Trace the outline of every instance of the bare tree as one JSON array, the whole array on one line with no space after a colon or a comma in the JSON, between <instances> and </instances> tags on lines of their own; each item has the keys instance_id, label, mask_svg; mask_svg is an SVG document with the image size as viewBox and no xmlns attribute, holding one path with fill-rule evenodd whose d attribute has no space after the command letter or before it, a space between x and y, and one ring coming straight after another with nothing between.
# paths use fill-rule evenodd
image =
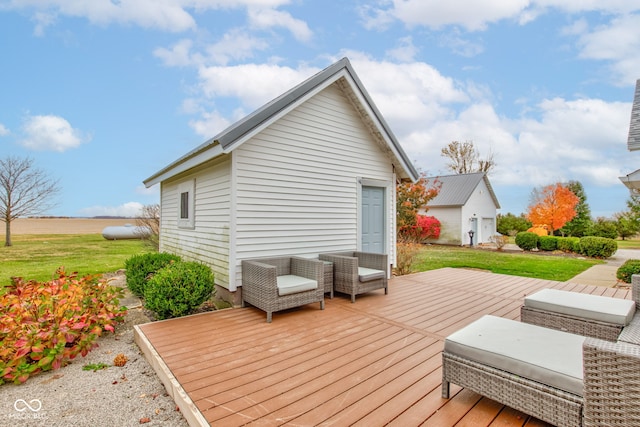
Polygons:
<instances>
[{"instance_id":1,"label":"bare tree","mask_svg":"<svg viewBox=\"0 0 640 427\"><path fill-rule=\"evenodd\" d=\"M157 251L159 250L160 217L160 208L159 204L152 204L143 206L140 217L137 220L137 225L142 232L140 233L140 238L144 240L147 244Z\"/></svg>"},{"instance_id":2,"label":"bare tree","mask_svg":"<svg viewBox=\"0 0 640 427\"><path fill-rule=\"evenodd\" d=\"M480 159L478 151L475 148L472 141L458 142L460 141L453 141L441 150L441 155L449 159L449 163L447 164L447 168L457 174L461 174L479 172L489 173L496 165L492 151L490 152L485 159Z\"/></svg>"},{"instance_id":3,"label":"bare tree","mask_svg":"<svg viewBox=\"0 0 640 427\"><path fill-rule=\"evenodd\" d=\"M0 160L0 220L6 223L5 246L12 246L11 235L11 222L18 217L38 215L43 213L55 206L54 197L60 190L58 186L58 181L50 179L45 172L34 167L32 158L20 158L10 156Z\"/></svg>"}]
</instances>

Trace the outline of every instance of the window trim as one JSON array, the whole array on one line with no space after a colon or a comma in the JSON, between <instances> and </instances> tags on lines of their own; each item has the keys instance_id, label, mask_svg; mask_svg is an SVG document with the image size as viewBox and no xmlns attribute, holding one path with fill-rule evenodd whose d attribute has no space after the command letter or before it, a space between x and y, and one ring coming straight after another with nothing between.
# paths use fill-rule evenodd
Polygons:
<instances>
[{"instance_id":1,"label":"window trim","mask_svg":"<svg viewBox=\"0 0 640 427\"><path fill-rule=\"evenodd\" d=\"M192 179L178 184L177 209L177 224L178 228L195 229L195 179ZM183 207L185 207L187 211L186 217L183 217ZM186 206L183 198L186 193Z\"/></svg>"}]
</instances>

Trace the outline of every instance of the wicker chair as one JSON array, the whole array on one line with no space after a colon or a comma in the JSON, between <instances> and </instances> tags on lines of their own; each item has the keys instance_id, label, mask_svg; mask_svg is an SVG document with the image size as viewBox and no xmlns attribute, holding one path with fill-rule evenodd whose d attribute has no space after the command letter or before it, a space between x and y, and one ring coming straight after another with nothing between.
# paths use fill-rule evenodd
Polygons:
<instances>
[{"instance_id":1,"label":"wicker chair","mask_svg":"<svg viewBox=\"0 0 640 427\"><path fill-rule=\"evenodd\" d=\"M321 261L297 257L288 257L265 258L242 261L242 307L247 303L267 312L267 322L271 324L273 312L279 311L312 303L319 302L320 308L324 311L324 265ZM294 286L287 289L283 285L284 279ZM315 287L308 286L310 281L315 281ZM294 282L303 282L302 289Z\"/></svg>"},{"instance_id":2,"label":"wicker chair","mask_svg":"<svg viewBox=\"0 0 640 427\"><path fill-rule=\"evenodd\" d=\"M640 346L620 342L615 343L594 338L583 338L578 341L577 352L575 342L576 335L552 331L572 337L574 349L570 352L573 356L563 362L583 373L571 390L567 392L567 386L561 378L561 387L534 379L521 372L515 373L506 368L509 363L491 364L457 352L455 348L448 349L446 340L443 355L442 398L450 398L449 382L454 383L510 407L557 426L640 426ZM561 341L555 345L545 345L544 350L554 359L556 352L562 353L565 343ZM516 345L527 345L530 336L521 336ZM529 325L535 328L550 331L550 329ZM486 340L486 334L482 334L482 339Z\"/></svg>"},{"instance_id":3,"label":"wicker chair","mask_svg":"<svg viewBox=\"0 0 640 427\"><path fill-rule=\"evenodd\" d=\"M334 290L351 296L351 302L354 303L356 295L379 289L384 289L386 295L388 292L388 282L387 278L388 258L386 254L360 252L339 252L319 254L319 259L325 261L329 261L333 263L334 278Z\"/></svg>"}]
</instances>

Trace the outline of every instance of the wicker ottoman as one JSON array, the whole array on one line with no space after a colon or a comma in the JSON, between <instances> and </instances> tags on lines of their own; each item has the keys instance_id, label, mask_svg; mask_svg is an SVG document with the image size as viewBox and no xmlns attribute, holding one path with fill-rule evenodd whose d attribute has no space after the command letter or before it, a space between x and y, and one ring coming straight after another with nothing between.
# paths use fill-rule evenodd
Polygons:
<instances>
[{"instance_id":1,"label":"wicker ottoman","mask_svg":"<svg viewBox=\"0 0 640 427\"><path fill-rule=\"evenodd\" d=\"M558 426L578 426L582 424L583 397L583 375L582 366L584 337L563 332L487 315L446 338L443 353L443 372L442 393L444 398L449 398L449 383L457 384L513 408Z\"/></svg>"},{"instance_id":2,"label":"wicker ottoman","mask_svg":"<svg viewBox=\"0 0 640 427\"><path fill-rule=\"evenodd\" d=\"M624 327L630 324L636 312L636 302L629 300L551 289L544 289L524 298L524 304L521 308L521 321L528 323L610 341L616 341Z\"/></svg>"}]
</instances>

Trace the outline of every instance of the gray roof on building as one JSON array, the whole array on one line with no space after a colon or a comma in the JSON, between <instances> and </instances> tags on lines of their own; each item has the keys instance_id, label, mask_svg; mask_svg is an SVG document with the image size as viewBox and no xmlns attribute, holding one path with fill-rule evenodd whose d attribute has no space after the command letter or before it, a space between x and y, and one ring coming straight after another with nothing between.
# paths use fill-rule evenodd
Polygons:
<instances>
[{"instance_id":1,"label":"gray roof on building","mask_svg":"<svg viewBox=\"0 0 640 427\"><path fill-rule=\"evenodd\" d=\"M632 108L629 132L628 139L628 149L631 151L640 150L640 78L636 82L636 86L634 98Z\"/></svg>"},{"instance_id":2,"label":"gray roof on building","mask_svg":"<svg viewBox=\"0 0 640 427\"><path fill-rule=\"evenodd\" d=\"M465 205L474 191L481 181L484 181L489 191L491 197L497 209L499 209L500 205L487 176L485 172L477 172L479 173L459 174L444 176L436 176L427 178L431 184L436 180L442 184L438 195L427 204L428 208L439 207L459 207Z\"/></svg>"},{"instance_id":3,"label":"gray roof on building","mask_svg":"<svg viewBox=\"0 0 640 427\"><path fill-rule=\"evenodd\" d=\"M319 88L342 79L347 83L340 86L345 90L350 91L355 95L349 97L356 107L376 138L386 143L387 149L399 162L396 168L401 178L408 178L415 182L418 178L419 174L402 148L382 115L377 108L355 72L348 58L343 58L314 75L227 128L215 136L145 180L145 185L149 187L183 171L188 167L193 167L194 162L203 163L200 159L208 157L202 153L215 147L218 153L226 153L230 152L250 135L274 117L296 105Z\"/></svg>"}]
</instances>

